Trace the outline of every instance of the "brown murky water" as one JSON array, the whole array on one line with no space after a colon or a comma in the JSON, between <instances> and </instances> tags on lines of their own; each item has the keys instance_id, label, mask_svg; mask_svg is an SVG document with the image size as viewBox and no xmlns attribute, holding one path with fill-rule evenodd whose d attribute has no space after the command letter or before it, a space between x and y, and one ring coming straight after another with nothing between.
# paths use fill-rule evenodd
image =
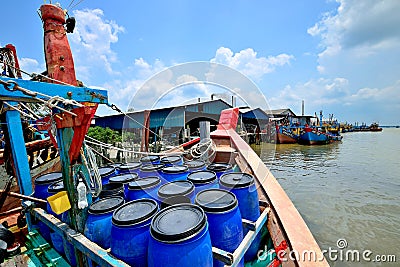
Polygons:
<instances>
[{"instance_id":1,"label":"brown murky water","mask_svg":"<svg viewBox=\"0 0 400 267\"><path fill-rule=\"evenodd\" d=\"M368 132L346 133L341 143L319 146L283 145L266 144L254 148L275 176L300 212L323 250L337 249L337 254L327 258L332 266L400 266L400 129L386 128L381 132ZM357 250L360 256L360 261L350 256L346 258L345 254L351 250ZM339 249L337 243L339 239L345 239L347 244L345 248ZM390 255L395 255L397 263L387 263L395 258ZM340 257L340 250L344 254L341 261ZM381 262L375 256L380 256ZM362 253L366 253L364 260Z\"/></svg>"}]
</instances>

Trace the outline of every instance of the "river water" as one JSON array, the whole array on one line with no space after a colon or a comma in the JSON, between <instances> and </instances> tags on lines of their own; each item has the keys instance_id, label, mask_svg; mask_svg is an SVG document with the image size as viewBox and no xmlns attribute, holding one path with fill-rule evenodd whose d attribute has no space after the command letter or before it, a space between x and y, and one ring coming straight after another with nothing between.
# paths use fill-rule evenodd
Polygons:
<instances>
[{"instance_id":1,"label":"river water","mask_svg":"<svg viewBox=\"0 0 400 267\"><path fill-rule=\"evenodd\" d=\"M272 144L265 144L261 146L253 147L277 179L303 217L320 246L324 250L335 249L346 253L350 250L359 250L360 261L351 256L343 256L341 260L338 253L335 261L335 252L327 259L332 266L400 266L400 129L392 128L386 128L381 132L363 132L345 133L342 142L323 146L307 146L287 144L276 145ZM391 263L373 262L378 255L378 259L394 260L391 255L395 255L397 263ZM346 239L347 247L338 249L337 243L339 239ZM365 259L361 255L365 252Z\"/></svg>"}]
</instances>

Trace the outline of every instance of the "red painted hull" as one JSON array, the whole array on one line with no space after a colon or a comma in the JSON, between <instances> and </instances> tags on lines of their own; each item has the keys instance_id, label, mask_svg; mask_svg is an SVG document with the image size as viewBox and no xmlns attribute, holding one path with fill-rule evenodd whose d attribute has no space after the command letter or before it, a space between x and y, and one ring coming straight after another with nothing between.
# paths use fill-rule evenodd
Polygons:
<instances>
[{"instance_id":1,"label":"red painted hull","mask_svg":"<svg viewBox=\"0 0 400 267\"><path fill-rule=\"evenodd\" d=\"M297 143L297 140L296 139L286 135L285 134L277 133L276 143L279 144L290 144Z\"/></svg>"}]
</instances>

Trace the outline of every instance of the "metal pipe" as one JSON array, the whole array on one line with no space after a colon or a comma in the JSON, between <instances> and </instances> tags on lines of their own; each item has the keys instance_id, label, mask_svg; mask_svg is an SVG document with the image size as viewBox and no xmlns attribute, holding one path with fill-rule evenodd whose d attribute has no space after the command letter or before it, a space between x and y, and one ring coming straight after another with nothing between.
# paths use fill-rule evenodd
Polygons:
<instances>
[{"instance_id":1,"label":"metal pipe","mask_svg":"<svg viewBox=\"0 0 400 267\"><path fill-rule=\"evenodd\" d=\"M28 200L35 202L46 204L48 202L45 200L41 199L29 196L28 196L13 192L7 192L4 190L0 190L0 193L4 193L4 192L9 196L21 199Z\"/></svg>"}]
</instances>

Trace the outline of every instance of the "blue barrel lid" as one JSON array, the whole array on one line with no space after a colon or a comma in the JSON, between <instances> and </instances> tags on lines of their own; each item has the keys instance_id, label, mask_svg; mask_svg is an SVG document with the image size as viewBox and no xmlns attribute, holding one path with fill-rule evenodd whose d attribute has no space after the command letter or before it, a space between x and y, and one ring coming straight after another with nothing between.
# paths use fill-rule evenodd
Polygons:
<instances>
[{"instance_id":1,"label":"blue barrel lid","mask_svg":"<svg viewBox=\"0 0 400 267\"><path fill-rule=\"evenodd\" d=\"M185 164L190 169L195 169L204 167L206 165L204 161L198 160L189 160L191 161L186 161Z\"/></svg>"},{"instance_id":2,"label":"blue barrel lid","mask_svg":"<svg viewBox=\"0 0 400 267\"><path fill-rule=\"evenodd\" d=\"M140 171L143 172L152 172L161 170L164 166L163 164L150 164L148 165L143 165L140 167Z\"/></svg>"},{"instance_id":3,"label":"blue barrel lid","mask_svg":"<svg viewBox=\"0 0 400 267\"><path fill-rule=\"evenodd\" d=\"M153 217L157 213L158 209L158 205L156 201L152 199L143 198L143 199L134 200L124 204L115 210L112 217L112 224L119 226L131 226L140 223L149 219Z\"/></svg>"},{"instance_id":4,"label":"blue barrel lid","mask_svg":"<svg viewBox=\"0 0 400 267\"><path fill-rule=\"evenodd\" d=\"M89 206L88 212L92 214L101 214L108 213L114 210L120 206L124 203L124 198L122 197L107 197L102 199L101 199L94 202Z\"/></svg>"},{"instance_id":5,"label":"blue barrel lid","mask_svg":"<svg viewBox=\"0 0 400 267\"><path fill-rule=\"evenodd\" d=\"M110 167L112 167L117 168L123 164L123 163L116 162L118 163L114 163L107 165Z\"/></svg>"},{"instance_id":6,"label":"blue barrel lid","mask_svg":"<svg viewBox=\"0 0 400 267\"><path fill-rule=\"evenodd\" d=\"M99 173L101 177L104 177L109 175L115 172L115 167L109 166L105 167L98 168ZM92 177L94 175L94 171L92 169L91 174Z\"/></svg>"},{"instance_id":7,"label":"blue barrel lid","mask_svg":"<svg viewBox=\"0 0 400 267\"><path fill-rule=\"evenodd\" d=\"M211 164L207 166L207 170L213 171L216 172L221 172L230 170L234 167L231 164L227 163L211 163Z\"/></svg>"},{"instance_id":8,"label":"blue barrel lid","mask_svg":"<svg viewBox=\"0 0 400 267\"><path fill-rule=\"evenodd\" d=\"M152 220L150 230L152 237L161 242L174 243L181 242L190 238L202 231L207 224L207 220L204 211L198 206L191 204L178 204L165 208L157 213Z\"/></svg>"},{"instance_id":9,"label":"blue barrel lid","mask_svg":"<svg viewBox=\"0 0 400 267\"><path fill-rule=\"evenodd\" d=\"M137 179L138 179L138 175L135 173L126 173L128 174L123 174L111 177L110 176L109 183L123 183L123 184L131 182Z\"/></svg>"},{"instance_id":10,"label":"blue barrel lid","mask_svg":"<svg viewBox=\"0 0 400 267\"><path fill-rule=\"evenodd\" d=\"M180 181L175 181L167 183L161 186L158 191L158 196L162 198L165 198L177 195L185 195L190 194L193 190L194 192L194 186L192 182L184 180Z\"/></svg>"},{"instance_id":11,"label":"blue barrel lid","mask_svg":"<svg viewBox=\"0 0 400 267\"><path fill-rule=\"evenodd\" d=\"M186 166L166 166L168 167L163 167L162 170L163 173L176 174L188 172L188 167Z\"/></svg>"},{"instance_id":12,"label":"blue barrel lid","mask_svg":"<svg viewBox=\"0 0 400 267\"><path fill-rule=\"evenodd\" d=\"M160 159L160 162L163 164L172 164L182 161L182 157L178 155L173 155L171 156L165 156Z\"/></svg>"},{"instance_id":13,"label":"blue barrel lid","mask_svg":"<svg viewBox=\"0 0 400 267\"><path fill-rule=\"evenodd\" d=\"M63 180L62 179L62 173L60 172L52 172L43 175L36 178L34 182L36 185L43 184L51 184L57 181Z\"/></svg>"},{"instance_id":14,"label":"blue barrel lid","mask_svg":"<svg viewBox=\"0 0 400 267\"><path fill-rule=\"evenodd\" d=\"M121 197L124 191L124 185L121 183L108 183L103 185L102 184L102 189L99 195L99 198L103 198L109 196L116 195L120 193L121 193Z\"/></svg>"},{"instance_id":15,"label":"blue barrel lid","mask_svg":"<svg viewBox=\"0 0 400 267\"><path fill-rule=\"evenodd\" d=\"M191 199L189 197L181 195L176 195L174 196L168 197L162 200L162 201L160 204L160 209L164 209L163 208L178 204L186 203L190 204L191 203Z\"/></svg>"},{"instance_id":16,"label":"blue barrel lid","mask_svg":"<svg viewBox=\"0 0 400 267\"><path fill-rule=\"evenodd\" d=\"M64 191L65 190L63 180L53 183L48 187L47 192L53 194L53 193L57 193L61 191Z\"/></svg>"},{"instance_id":17,"label":"blue barrel lid","mask_svg":"<svg viewBox=\"0 0 400 267\"><path fill-rule=\"evenodd\" d=\"M138 190L155 187L161 183L161 179L159 177L155 176L151 176L147 177L141 178L129 183L128 185L128 189L131 190Z\"/></svg>"},{"instance_id":18,"label":"blue barrel lid","mask_svg":"<svg viewBox=\"0 0 400 267\"><path fill-rule=\"evenodd\" d=\"M134 170L139 169L142 165L142 163L140 162L128 162L130 163L121 164L121 165L117 167L122 170Z\"/></svg>"},{"instance_id":19,"label":"blue barrel lid","mask_svg":"<svg viewBox=\"0 0 400 267\"><path fill-rule=\"evenodd\" d=\"M204 211L209 212L225 212L233 209L238 206L238 202L236 196L232 193L226 190L220 189L209 189L199 192L196 197L195 203L201 207Z\"/></svg>"},{"instance_id":20,"label":"blue barrel lid","mask_svg":"<svg viewBox=\"0 0 400 267\"><path fill-rule=\"evenodd\" d=\"M155 162L160 160L160 157L156 155L147 155L149 156L145 156L141 157L140 161L143 163L148 163Z\"/></svg>"},{"instance_id":21,"label":"blue barrel lid","mask_svg":"<svg viewBox=\"0 0 400 267\"><path fill-rule=\"evenodd\" d=\"M216 173L212 171L196 171L191 173L190 173L187 178L190 181L195 185L201 185L210 183L216 180L217 178Z\"/></svg>"},{"instance_id":22,"label":"blue barrel lid","mask_svg":"<svg viewBox=\"0 0 400 267\"><path fill-rule=\"evenodd\" d=\"M229 173L223 174L220 178L220 184L226 187L235 188L241 188L248 187L253 184L254 184L255 181L253 176L249 174L245 173L236 172L234 173Z\"/></svg>"}]
</instances>

